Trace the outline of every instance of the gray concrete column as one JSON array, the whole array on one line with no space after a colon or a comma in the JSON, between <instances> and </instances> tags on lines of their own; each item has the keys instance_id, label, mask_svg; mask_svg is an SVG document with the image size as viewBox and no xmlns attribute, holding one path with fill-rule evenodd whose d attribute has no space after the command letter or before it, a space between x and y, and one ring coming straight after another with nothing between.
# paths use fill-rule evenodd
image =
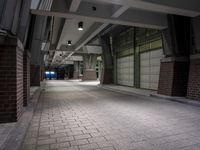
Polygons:
<instances>
[{"instance_id":1,"label":"gray concrete column","mask_svg":"<svg viewBox=\"0 0 200 150\"><path fill-rule=\"evenodd\" d=\"M114 69L113 60L111 48L110 41L110 36L103 36L102 38L101 36L101 41L103 56L102 54L103 65L101 77L101 81L100 79L101 84L113 84L114 80L114 74L113 76Z\"/></svg>"},{"instance_id":2,"label":"gray concrete column","mask_svg":"<svg viewBox=\"0 0 200 150\"><path fill-rule=\"evenodd\" d=\"M74 61L74 69L73 78L75 79L79 79L79 61Z\"/></svg>"},{"instance_id":3,"label":"gray concrete column","mask_svg":"<svg viewBox=\"0 0 200 150\"><path fill-rule=\"evenodd\" d=\"M40 84L41 79L42 81L41 75L42 73L41 68L45 68L42 66L44 66L43 55L41 51L41 45L44 40L45 32L47 21L47 17L41 16L36 16L34 30L31 45L31 85L34 86L39 86Z\"/></svg>"},{"instance_id":4,"label":"gray concrete column","mask_svg":"<svg viewBox=\"0 0 200 150\"><path fill-rule=\"evenodd\" d=\"M98 60L100 61L97 61L98 67L98 79L100 80L101 79L102 71L102 61Z\"/></svg>"},{"instance_id":5,"label":"gray concrete column","mask_svg":"<svg viewBox=\"0 0 200 150\"><path fill-rule=\"evenodd\" d=\"M16 0L1 0L0 3L0 26L1 28L6 30L12 32L12 29L13 25L16 25L16 21L15 23L14 18L17 6L17 3L21 3L21 1L16 2L18 1Z\"/></svg>"},{"instance_id":6,"label":"gray concrete column","mask_svg":"<svg viewBox=\"0 0 200 150\"><path fill-rule=\"evenodd\" d=\"M40 81L43 81L45 77L45 66L44 57L45 53L43 52L41 52L41 55L40 60L41 58L40 63Z\"/></svg>"},{"instance_id":7,"label":"gray concrete column","mask_svg":"<svg viewBox=\"0 0 200 150\"><path fill-rule=\"evenodd\" d=\"M194 48L192 52L193 54L196 53L200 53L200 16L196 17L192 19L193 35L194 39L193 44Z\"/></svg>"},{"instance_id":8,"label":"gray concrete column","mask_svg":"<svg viewBox=\"0 0 200 150\"><path fill-rule=\"evenodd\" d=\"M0 29L2 29L8 31L17 36L17 37L23 44L24 46L26 43L26 35L28 31L30 16L30 12L31 0L1 0L0 3Z\"/></svg>"},{"instance_id":9,"label":"gray concrete column","mask_svg":"<svg viewBox=\"0 0 200 150\"><path fill-rule=\"evenodd\" d=\"M18 27L17 34L19 38L23 43L25 46L28 36L29 36L28 34L30 21L31 19L30 9L32 0L23 0L22 2L22 6L20 14L19 24Z\"/></svg>"},{"instance_id":10,"label":"gray concrete column","mask_svg":"<svg viewBox=\"0 0 200 150\"><path fill-rule=\"evenodd\" d=\"M84 69L83 74L83 80L95 80L97 79L96 75L96 71L97 55L95 54L84 54L83 57L83 65Z\"/></svg>"},{"instance_id":11,"label":"gray concrete column","mask_svg":"<svg viewBox=\"0 0 200 150\"><path fill-rule=\"evenodd\" d=\"M26 106L27 106L28 102L29 102L30 94L30 54L29 50L25 49L27 50L24 50L23 59L23 92L24 90L23 95L23 105Z\"/></svg>"},{"instance_id":12,"label":"gray concrete column","mask_svg":"<svg viewBox=\"0 0 200 150\"><path fill-rule=\"evenodd\" d=\"M168 15L168 28L164 30L162 30L162 37L163 41L164 53L166 56L167 57L174 57L185 56L189 57L190 52L190 48L191 42L190 44L191 38L191 18L182 16L172 15Z\"/></svg>"},{"instance_id":13,"label":"gray concrete column","mask_svg":"<svg viewBox=\"0 0 200 150\"><path fill-rule=\"evenodd\" d=\"M164 53L166 57L161 62L160 76L158 89L158 93L160 94L172 96L186 96L188 81L189 67L190 42L191 40L191 18L182 16L172 15L168 15L168 29L162 31Z\"/></svg>"}]
</instances>

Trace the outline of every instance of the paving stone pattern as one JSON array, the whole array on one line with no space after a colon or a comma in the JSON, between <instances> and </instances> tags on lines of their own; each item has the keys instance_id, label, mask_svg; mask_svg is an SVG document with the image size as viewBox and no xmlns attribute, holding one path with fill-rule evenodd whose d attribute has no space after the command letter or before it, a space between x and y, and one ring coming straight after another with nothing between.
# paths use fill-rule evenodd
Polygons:
<instances>
[{"instance_id":1,"label":"paving stone pattern","mask_svg":"<svg viewBox=\"0 0 200 150\"><path fill-rule=\"evenodd\" d=\"M200 150L200 107L192 106L175 102L148 97L135 95L130 96L106 90L86 82L78 83L80 82L54 81L48 81L45 90L42 94L21 149L24 150L103 150Z\"/></svg>"},{"instance_id":2,"label":"paving stone pattern","mask_svg":"<svg viewBox=\"0 0 200 150\"><path fill-rule=\"evenodd\" d=\"M9 137L12 132L15 128L16 127L16 123L2 123L4 124L0 124L0 150L1 150L1 146L2 148L3 146L6 142L6 141Z\"/></svg>"}]
</instances>

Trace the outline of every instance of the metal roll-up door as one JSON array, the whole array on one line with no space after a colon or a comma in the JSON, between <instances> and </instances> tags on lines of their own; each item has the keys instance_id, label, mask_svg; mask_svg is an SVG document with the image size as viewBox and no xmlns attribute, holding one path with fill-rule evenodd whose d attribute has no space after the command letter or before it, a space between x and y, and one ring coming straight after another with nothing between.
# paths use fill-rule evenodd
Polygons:
<instances>
[{"instance_id":1,"label":"metal roll-up door","mask_svg":"<svg viewBox=\"0 0 200 150\"><path fill-rule=\"evenodd\" d=\"M160 61L163 57L163 50L161 49L156 50L147 52L144 52L140 54L140 88L156 90L158 89L159 76L160 72Z\"/></svg>"},{"instance_id":2,"label":"metal roll-up door","mask_svg":"<svg viewBox=\"0 0 200 150\"><path fill-rule=\"evenodd\" d=\"M134 85L134 62L133 55L129 56L120 58L117 59L117 82L119 85L132 86Z\"/></svg>"}]
</instances>

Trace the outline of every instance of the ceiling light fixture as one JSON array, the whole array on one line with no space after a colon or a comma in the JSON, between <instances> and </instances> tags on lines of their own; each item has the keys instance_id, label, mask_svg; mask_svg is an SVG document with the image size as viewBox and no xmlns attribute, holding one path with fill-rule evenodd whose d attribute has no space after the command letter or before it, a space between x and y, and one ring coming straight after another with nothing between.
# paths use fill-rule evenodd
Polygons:
<instances>
[{"instance_id":1,"label":"ceiling light fixture","mask_svg":"<svg viewBox=\"0 0 200 150\"><path fill-rule=\"evenodd\" d=\"M94 5L92 8L93 11L96 11L97 9Z\"/></svg>"},{"instance_id":2,"label":"ceiling light fixture","mask_svg":"<svg viewBox=\"0 0 200 150\"><path fill-rule=\"evenodd\" d=\"M83 22L79 22L78 25L78 30L81 31L83 30Z\"/></svg>"},{"instance_id":3,"label":"ceiling light fixture","mask_svg":"<svg viewBox=\"0 0 200 150\"><path fill-rule=\"evenodd\" d=\"M68 46L71 46L72 45L70 39L68 42Z\"/></svg>"}]
</instances>

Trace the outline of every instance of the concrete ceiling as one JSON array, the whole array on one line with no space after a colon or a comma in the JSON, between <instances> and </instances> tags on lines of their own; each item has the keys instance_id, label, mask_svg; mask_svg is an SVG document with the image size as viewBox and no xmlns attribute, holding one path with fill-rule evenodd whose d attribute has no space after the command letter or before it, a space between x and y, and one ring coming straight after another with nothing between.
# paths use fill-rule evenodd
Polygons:
<instances>
[{"instance_id":1,"label":"concrete ceiling","mask_svg":"<svg viewBox=\"0 0 200 150\"><path fill-rule=\"evenodd\" d=\"M57 46L57 49L60 49L61 45L67 45L68 40L71 40L72 42L72 46L77 43L80 38L85 34L92 25L95 22L88 21L84 19L75 19L71 18L73 19L67 19L65 20L65 24L61 35L60 38L59 42ZM78 28L78 24L80 21L84 22L84 29L83 31L79 31Z\"/></svg>"},{"instance_id":2,"label":"concrete ceiling","mask_svg":"<svg viewBox=\"0 0 200 150\"><path fill-rule=\"evenodd\" d=\"M41 0L41 4L37 7L36 0L32 9L32 13L38 15L50 16L54 16L53 32L51 44L54 45L52 50L55 50L51 59L51 65L59 64L60 65L64 65L68 60L72 60L71 57L73 55L91 40L109 24L115 24L133 26L144 27L149 28L162 29L167 28L167 19L166 14L174 14L187 16L191 17L195 17L200 15L200 0L190 0L188 3L188 0L149 0L66 0ZM78 31L78 22L81 21L84 23L84 31ZM68 40L72 41L72 46L68 49L67 42ZM61 51L55 51L63 48L66 49L66 52L62 52L62 57L60 57ZM96 11L93 10L93 7L96 7Z\"/></svg>"},{"instance_id":3,"label":"concrete ceiling","mask_svg":"<svg viewBox=\"0 0 200 150\"><path fill-rule=\"evenodd\" d=\"M200 1L198 0L189 0L191 1L185 0L82 0L88 2L93 2L95 1L99 3L111 3L117 5L127 6L133 8L141 9L150 11L162 13L169 14L174 14L188 16L192 17L200 15Z\"/></svg>"}]
</instances>

